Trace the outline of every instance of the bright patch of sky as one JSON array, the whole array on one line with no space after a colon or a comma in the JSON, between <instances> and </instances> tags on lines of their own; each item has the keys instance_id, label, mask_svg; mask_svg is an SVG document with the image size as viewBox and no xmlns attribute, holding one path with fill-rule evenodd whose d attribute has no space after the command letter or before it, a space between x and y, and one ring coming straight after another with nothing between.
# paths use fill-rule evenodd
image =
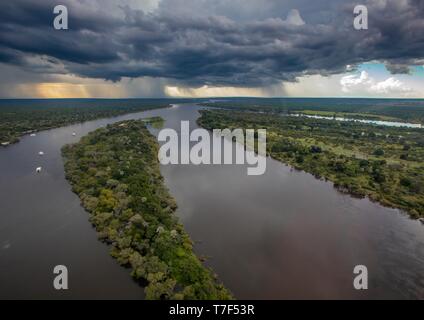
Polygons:
<instances>
[{"instance_id":1,"label":"bright patch of sky","mask_svg":"<svg viewBox=\"0 0 424 320\"><path fill-rule=\"evenodd\" d=\"M287 96L305 97L370 97L375 98L379 97L384 98L424 98L424 68L420 67L411 67L411 74L402 74L392 75L386 68L384 64L378 63L367 63L360 66L355 70L339 75L333 75L326 77L320 75L308 76L300 78L294 83L287 83L283 84L284 89Z\"/></svg>"}]
</instances>

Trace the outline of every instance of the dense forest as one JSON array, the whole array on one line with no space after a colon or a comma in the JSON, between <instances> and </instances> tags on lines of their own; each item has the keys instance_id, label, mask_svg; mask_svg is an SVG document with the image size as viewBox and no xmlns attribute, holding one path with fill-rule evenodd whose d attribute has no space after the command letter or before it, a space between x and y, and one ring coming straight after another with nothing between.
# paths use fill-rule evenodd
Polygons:
<instances>
[{"instance_id":1,"label":"dense forest","mask_svg":"<svg viewBox=\"0 0 424 320\"><path fill-rule=\"evenodd\" d=\"M350 122L319 119L262 113L217 110L201 110L201 116L198 121L200 125L208 129L230 128L259 129L267 129L267 153L278 160L291 165L297 169L306 171L319 178L331 180L337 189L359 197L368 197L384 205L399 208L406 211L414 218L424 217L424 129L415 129L380 126Z\"/></svg>"},{"instance_id":2,"label":"dense forest","mask_svg":"<svg viewBox=\"0 0 424 320\"><path fill-rule=\"evenodd\" d=\"M99 239L111 246L111 254L121 265L132 269L131 276L145 286L146 299L232 299L232 295L217 280L217 276L204 266L193 252L193 243L174 214L177 206L175 201L169 194L159 170L158 153L158 145L155 139L146 128L144 120L120 122L100 129L82 138L81 142L63 147L66 176L73 188L74 192L78 194L84 207L90 213L90 221L97 230Z\"/></svg>"},{"instance_id":3,"label":"dense forest","mask_svg":"<svg viewBox=\"0 0 424 320\"><path fill-rule=\"evenodd\" d=\"M0 146L6 146L18 142L21 136L39 131L97 119L118 116L124 114L144 111L155 108L167 107L170 101L162 100L85 100L72 99L70 100L0 100Z\"/></svg>"}]
</instances>

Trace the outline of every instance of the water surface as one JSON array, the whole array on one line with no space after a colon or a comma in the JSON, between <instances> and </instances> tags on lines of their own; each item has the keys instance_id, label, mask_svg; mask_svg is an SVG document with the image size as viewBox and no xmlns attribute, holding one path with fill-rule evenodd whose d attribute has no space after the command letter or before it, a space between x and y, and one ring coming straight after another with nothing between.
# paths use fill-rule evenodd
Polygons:
<instances>
[{"instance_id":1,"label":"water surface","mask_svg":"<svg viewBox=\"0 0 424 320\"><path fill-rule=\"evenodd\" d=\"M330 183L318 180L309 174L293 170L287 166L268 158L266 174L258 177L247 175L247 166L233 165L185 165L163 166L162 172L171 191L179 205L178 213L188 232L195 241L198 254L208 256L208 263L238 299L336 299L424 298L424 227L417 221L411 220L398 210L383 207L366 199L356 199L336 191ZM180 120L190 120L191 129L196 129L197 108L192 106L178 106L167 118L165 127L180 130ZM368 291L357 291L353 289L353 270L356 265L368 266L370 281Z\"/></svg>"}]
</instances>

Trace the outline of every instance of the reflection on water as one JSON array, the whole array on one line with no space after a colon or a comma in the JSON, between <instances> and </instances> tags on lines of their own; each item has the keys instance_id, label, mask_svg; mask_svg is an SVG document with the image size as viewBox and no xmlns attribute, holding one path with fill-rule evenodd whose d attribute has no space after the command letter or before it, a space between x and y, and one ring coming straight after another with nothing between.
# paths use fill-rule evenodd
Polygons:
<instances>
[{"instance_id":1,"label":"reflection on water","mask_svg":"<svg viewBox=\"0 0 424 320\"><path fill-rule=\"evenodd\" d=\"M395 127L418 128L422 128L422 124L417 124L402 122L385 121L377 120L355 119L351 118L339 117L332 117L315 115L299 114L293 114L290 116L299 117L304 117L314 119L318 119L331 120L349 122L355 122L367 124L371 124L383 126Z\"/></svg>"},{"instance_id":2,"label":"reflection on water","mask_svg":"<svg viewBox=\"0 0 424 320\"><path fill-rule=\"evenodd\" d=\"M268 158L267 170L264 176L248 176L244 165L207 166L183 165L163 166L161 169L167 184L179 205L178 215L196 244L197 254L209 257L208 263L237 298L263 299L306 298L424 298L424 229L420 223L409 219L396 210L384 208L365 199L356 199L337 193L330 183L319 181L308 174L297 171ZM179 130L181 120L189 120L191 130L197 128L195 121L199 115L195 106L177 106L169 109L151 111L105 120L100 120L39 133L34 137L26 137L18 144L0 151L0 298L142 298L142 290L132 281L127 270L122 268L108 256L108 247L98 242L85 213L64 177L60 148L65 144L77 141L85 134L109 123L125 119L160 116L166 120L164 127ZM70 290L66 292L53 291L53 267L59 264L68 266L70 274ZM370 276L370 290L363 292L353 290L353 267L360 264L368 266ZM34 169L43 166L43 172L36 176ZM157 134L160 129L151 127L152 133ZM41 149L46 154L42 157L37 155Z\"/></svg>"}]
</instances>

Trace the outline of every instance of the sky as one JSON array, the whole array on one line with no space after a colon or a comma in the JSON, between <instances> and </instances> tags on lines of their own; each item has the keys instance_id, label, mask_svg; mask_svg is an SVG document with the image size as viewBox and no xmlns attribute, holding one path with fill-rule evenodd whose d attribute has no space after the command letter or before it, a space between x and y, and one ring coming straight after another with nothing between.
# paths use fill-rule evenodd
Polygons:
<instances>
[{"instance_id":1,"label":"sky","mask_svg":"<svg viewBox=\"0 0 424 320\"><path fill-rule=\"evenodd\" d=\"M0 98L91 98L204 97L244 96L267 97L353 97L424 98L424 0L362 0L358 2L347 0L97 0L15 0L0 2ZM69 30L55 30L53 9L58 3L68 8ZM366 5L369 15L368 30L355 30L353 8L359 4Z\"/></svg>"}]
</instances>

